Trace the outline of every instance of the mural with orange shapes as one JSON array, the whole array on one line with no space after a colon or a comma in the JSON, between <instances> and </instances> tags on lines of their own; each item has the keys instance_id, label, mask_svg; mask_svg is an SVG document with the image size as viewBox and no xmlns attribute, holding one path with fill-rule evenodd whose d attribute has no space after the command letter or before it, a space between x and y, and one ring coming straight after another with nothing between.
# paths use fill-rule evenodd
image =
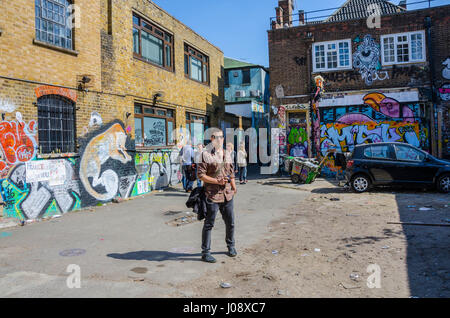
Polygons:
<instances>
[{"instance_id":1,"label":"mural with orange shapes","mask_svg":"<svg viewBox=\"0 0 450 318\"><path fill-rule=\"evenodd\" d=\"M37 143L35 138L36 132L36 122L33 120L26 124L22 119L21 113L17 112L16 117L17 121L0 121L0 177L5 177L8 173L10 168L17 164L29 161L35 157L37 150Z\"/></svg>"}]
</instances>

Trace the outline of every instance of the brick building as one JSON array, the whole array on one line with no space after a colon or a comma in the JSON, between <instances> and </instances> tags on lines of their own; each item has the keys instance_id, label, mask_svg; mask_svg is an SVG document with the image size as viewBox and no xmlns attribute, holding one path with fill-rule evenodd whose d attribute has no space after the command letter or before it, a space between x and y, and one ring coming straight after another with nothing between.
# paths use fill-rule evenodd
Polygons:
<instances>
[{"instance_id":1,"label":"brick building","mask_svg":"<svg viewBox=\"0 0 450 318\"><path fill-rule=\"evenodd\" d=\"M410 11L403 1L399 6L383 0L350 0L324 20L316 21L307 20L307 13L301 10L294 14L293 2L289 0L280 0L268 34L271 82L273 126L284 128L285 133L280 135L281 152L291 153L293 149L307 149L312 156L325 154L331 144L338 145L338 151L351 151L357 143L385 141L403 141L419 147L435 155L442 157L450 157L449 88L448 80L450 76L449 43L450 5ZM367 11L369 5L375 5L381 14L379 27ZM334 172L338 170L330 160L325 171Z\"/></svg>"},{"instance_id":2,"label":"brick building","mask_svg":"<svg viewBox=\"0 0 450 318\"><path fill-rule=\"evenodd\" d=\"M34 0L1 1L0 20L0 111L2 115L0 134L0 188L5 206L3 215L24 219L48 217L96 204L142 194L180 181L181 175L176 142L187 138L186 129L193 138L200 139L206 126L217 125L218 119L224 111L223 92L223 52L149 0Z\"/></svg>"}]
</instances>

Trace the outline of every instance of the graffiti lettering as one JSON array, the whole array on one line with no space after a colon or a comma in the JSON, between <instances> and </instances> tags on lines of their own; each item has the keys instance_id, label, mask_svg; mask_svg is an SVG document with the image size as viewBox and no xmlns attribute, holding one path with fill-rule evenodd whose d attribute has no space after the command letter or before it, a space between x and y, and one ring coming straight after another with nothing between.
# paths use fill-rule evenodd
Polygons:
<instances>
[{"instance_id":1,"label":"graffiti lettering","mask_svg":"<svg viewBox=\"0 0 450 318\"><path fill-rule=\"evenodd\" d=\"M37 149L37 145L35 137L36 131L36 125L35 121L30 121L27 125L22 119L20 113L16 113L17 122L15 121L4 121L0 122L0 177L5 177L7 174L10 168L17 164L31 160L35 157Z\"/></svg>"}]
</instances>

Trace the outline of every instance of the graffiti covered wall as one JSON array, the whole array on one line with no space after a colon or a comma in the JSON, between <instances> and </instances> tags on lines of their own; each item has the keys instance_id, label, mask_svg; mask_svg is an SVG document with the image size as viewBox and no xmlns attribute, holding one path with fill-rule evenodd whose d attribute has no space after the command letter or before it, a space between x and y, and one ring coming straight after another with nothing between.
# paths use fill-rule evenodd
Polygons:
<instances>
[{"instance_id":1,"label":"graffiti covered wall","mask_svg":"<svg viewBox=\"0 0 450 318\"><path fill-rule=\"evenodd\" d=\"M371 93L364 96L363 101L364 105L347 107L343 106L324 108L320 110L321 116L318 117L320 121L317 134L319 137L318 151L323 157L330 148L336 147L338 152L351 152L356 145L366 143L389 142L404 142L420 148L429 152L429 128L427 122L423 116L423 111L418 103L401 104L397 100L388 97L380 93ZM324 174L332 174L340 171L330 159L325 165Z\"/></svg>"},{"instance_id":2,"label":"graffiti covered wall","mask_svg":"<svg viewBox=\"0 0 450 318\"><path fill-rule=\"evenodd\" d=\"M2 163L6 162L0 182L0 191L4 204L4 215L22 220L46 218L102 203L108 202L115 198L127 198L148 193L180 182L181 176L179 161L179 152L176 148L145 153L135 152L134 142L125 131L123 123L117 120L107 124L95 123L100 127L79 139L80 144L79 157L43 160L36 158L35 141L31 132L34 125L21 122L3 122L8 129L0 130L0 137L3 149L10 149L11 157L2 157ZM16 157L12 157L13 151Z\"/></svg>"}]
</instances>

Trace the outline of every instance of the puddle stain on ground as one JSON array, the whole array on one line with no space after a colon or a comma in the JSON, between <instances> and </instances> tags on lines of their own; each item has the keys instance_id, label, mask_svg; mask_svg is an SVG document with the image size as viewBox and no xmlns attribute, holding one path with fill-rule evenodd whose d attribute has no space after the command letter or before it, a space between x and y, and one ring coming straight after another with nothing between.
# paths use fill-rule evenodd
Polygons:
<instances>
[{"instance_id":1,"label":"puddle stain on ground","mask_svg":"<svg viewBox=\"0 0 450 318\"><path fill-rule=\"evenodd\" d=\"M68 250L64 250L59 253L60 256L69 257L73 256L77 256L82 255L86 253L86 250L84 249L66 249Z\"/></svg>"},{"instance_id":2,"label":"puddle stain on ground","mask_svg":"<svg viewBox=\"0 0 450 318\"><path fill-rule=\"evenodd\" d=\"M136 268L132 268L131 271L135 273L142 274L143 274L147 273L148 269L145 267L134 267Z\"/></svg>"}]
</instances>

